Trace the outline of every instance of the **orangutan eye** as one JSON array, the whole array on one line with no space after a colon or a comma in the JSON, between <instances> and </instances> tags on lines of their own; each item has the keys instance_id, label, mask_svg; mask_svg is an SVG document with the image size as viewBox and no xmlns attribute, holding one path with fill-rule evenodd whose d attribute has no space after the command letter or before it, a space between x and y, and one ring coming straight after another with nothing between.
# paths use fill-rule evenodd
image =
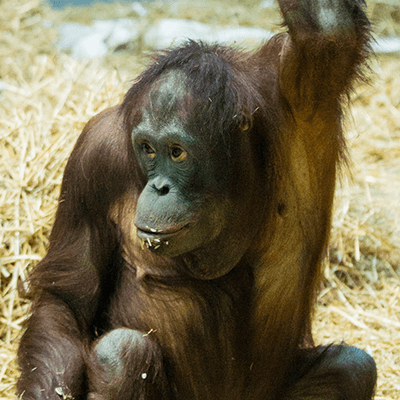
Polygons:
<instances>
[{"instance_id":1,"label":"orangutan eye","mask_svg":"<svg viewBox=\"0 0 400 400\"><path fill-rule=\"evenodd\" d=\"M171 149L171 156L172 160L176 162L180 162L184 161L187 157L187 153L185 150L178 146L173 146Z\"/></svg>"},{"instance_id":2,"label":"orangutan eye","mask_svg":"<svg viewBox=\"0 0 400 400\"><path fill-rule=\"evenodd\" d=\"M142 145L142 150L146 155L148 158L152 159L154 158L156 154L155 151L148 143L144 142Z\"/></svg>"}]
</instances>

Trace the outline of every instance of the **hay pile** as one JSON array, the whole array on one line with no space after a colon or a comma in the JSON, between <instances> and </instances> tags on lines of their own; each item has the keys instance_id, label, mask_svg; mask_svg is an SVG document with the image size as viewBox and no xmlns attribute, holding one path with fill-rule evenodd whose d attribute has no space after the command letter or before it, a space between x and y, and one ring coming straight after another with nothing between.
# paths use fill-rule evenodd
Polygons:
<instances>
[{"instance_id":1,"label":"hay pile","mask_svg":"<svg viewBox=\"0 0 400 400\"><path fill-rule=\"evenodd\" d=\"M53 14L38 0L5 0L0 3L0 88L4 88L0 95L0 258L0 399L14 399L14 384L18 373L14 359L22 324L29 312L29 304L18 296L17 289L25 279L29 269L44 256L57 202L63 168L78 135L89 118L105 108L118 103L129 85L129 80L136 76L141 67L136 56L129 59L130 70L114 70L95 63L81 63L55 53L53 45L56 33L45 20ZM317 342L345 341L365 349L375 357L379 368L377 399L400 399L400 204L400 59L389 57L374 62L375 75L370 86L360 86L353 98L352 116L348 118L347 129L353 161L353 179L344 177L338 194L330 253L325 268L325 281L322 289L314 327ZM381 31L398 32L398 8L391 8L390 20L378 22ZM217 7L210 14L219 16ZM217 5L222 14L226 8Z\"/></svg>"},{"instance_id":2,"label":"hay pile","mask_svg":"<svg viewBox=\"0 0 400 400\"><path fill-rule=\"evenodd\" d=\"M0 62L0 76L5 89L0 95L0 211L1 219L0 234L1 242L0 255L1 259L0 270L0 398L12 398L17 370L14 361L15 351L23 320L29 311L29 305L18 297L17 285L25 279L28 267L37 263L45 254L56 205L64 166L78 134L89 118L103 109L119 103L126 88L117 72L104 69L96 65L79 63L66 56L57 56L47 44L54 41L54 31L42 26L45 9L38 0L27 3L21 0L2 2L0 6L0 52L3 56Z\"/></svg>"},{"instance_id":3,"label":"hay pile","mask_svg":"<svg viewBox=\"0 0 400 400\"><path fill-rule=\"evenodd\" d=\"M375 73L372 77L372 84L359 87L352 99L352 115L346 122L348 141L353 162L351 178L344 178L337 194L336 206L330 250L330 256L325 269L326 287L322 290L314 328L316 341L324 343L341 340L367 350L375 359L378 365L379 380L376 399L400 399L400 201L400 76L399 72L400 58L386 57L372 63Z\"/></svg>"}]
</instances>

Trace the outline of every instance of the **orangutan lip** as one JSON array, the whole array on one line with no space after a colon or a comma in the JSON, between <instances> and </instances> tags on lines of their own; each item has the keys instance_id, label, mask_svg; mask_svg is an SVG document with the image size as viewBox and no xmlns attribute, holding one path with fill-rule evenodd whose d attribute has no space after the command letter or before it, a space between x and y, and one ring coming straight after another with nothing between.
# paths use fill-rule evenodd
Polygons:
<instances>
[{"instance_id":1,"label":"orangutan lip","mask_svg":"<svg viewBox=\"0 0 400 400\"><path fill-rule=\"evenodd\" d=\"M183 230L188 227L188 224L183 226L176 228L162 230L158 230L147 226L144 228L137 226L136 225L138 237L145 240L149 239L156 242L159 241L160 243L165 241L169 238L179 233Z\"/></svg>"},{"instance_id":2,"label":"orangutan lip","mask_svg":"<svg viewBox=\"0 0 400 400\"><path fill-rule=\"evenodd\" d=\"M147 227L143 228L137 226L137 235L140 240L142 249L146 247L151 250L155 251L161 247L169 246L169 239L175 236L180 233L188 227L188 224L173 230L172 229L166 230L158 230Z\"/></svg>"}]
</instances>

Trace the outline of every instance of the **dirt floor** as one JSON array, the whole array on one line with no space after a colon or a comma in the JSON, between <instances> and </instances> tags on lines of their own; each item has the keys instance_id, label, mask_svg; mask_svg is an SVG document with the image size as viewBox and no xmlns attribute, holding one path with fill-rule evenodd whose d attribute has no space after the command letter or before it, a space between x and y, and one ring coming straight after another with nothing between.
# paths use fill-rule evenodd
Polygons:
<instances>
[{"instance_id":1,"label":"dirt floor","mask_svg":"<svg viewBox=\"0 0 400 400\"><path fill-rule=\"evenodd\" d=\"M80 62L56 53L54 44L57 37L54 23L61 21L98 18L127 16L128 10L122 6L112 8L114 15L108 9L96 8L55 13L38 0L0 1L0 262L0 399L15 399L15 380L18 375L15 354L23 322L29 314L29 304L19 297L17 289L24 290L24 281L30 268L45 255L55 210L64 166L79 133L89 118L105 108L120 102L131 81L143 67L143 49L133 46L127 54L110 54L104 62ZM363 348L375 358L380 372L376 400L400 400L400 55L375 56L371 61L370 83L359 85L351 99L352 107L346 118L346 131L352 162L350 170L344 172L338 190L329 256L325 263L324 276L313 328L317 343L345 342ZM255 12L256 2L235 2L228 8L221 3L164 5L152 3L148 18L150 22L162 17L175 16L228 25L239 24L277 30L280 22L277 10ZM400 36L400 7L371 1L368 6L378 34Z\"/></svg>"}]
</instances>

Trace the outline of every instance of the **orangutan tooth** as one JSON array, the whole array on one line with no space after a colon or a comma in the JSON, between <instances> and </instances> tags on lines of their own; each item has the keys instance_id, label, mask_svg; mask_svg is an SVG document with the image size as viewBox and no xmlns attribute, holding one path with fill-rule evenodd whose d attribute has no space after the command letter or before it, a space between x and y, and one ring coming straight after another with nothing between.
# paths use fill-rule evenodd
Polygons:
<instances>
[{"instance_id":1,"label":"orangutan tooth","mask_svg":"<svg viewBox=\"0 0 400 400\"><path fill-rule=\"evenodd\" d=\"M152 243L150 239L151 238L146 238L148 245L148 247L152 247Z\"/></svg>"},{"instance_id":2,"label":"orangutan tooth","mask_svg":"<svg viewBox=\"0 0 400 400\"><path fill-rule=\"evenodd\" d=\"M154 233L158 231L156 229L150 228L150 231Z\"/></svg>"}]
</instances>

